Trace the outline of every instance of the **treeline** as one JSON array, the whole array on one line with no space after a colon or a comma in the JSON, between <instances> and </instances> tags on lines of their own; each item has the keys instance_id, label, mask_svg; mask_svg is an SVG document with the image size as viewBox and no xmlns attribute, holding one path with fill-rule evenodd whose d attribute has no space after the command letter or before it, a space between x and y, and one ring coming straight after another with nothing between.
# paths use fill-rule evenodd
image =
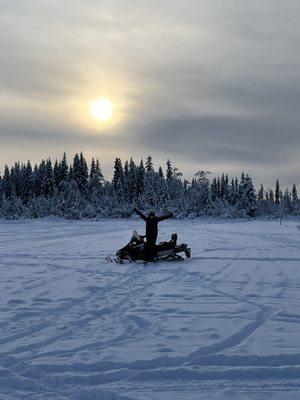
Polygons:
<instances>
[{"instance_id":1,"label":"treeline","mask_svg":"<svg viewBox=\"0 0 300 400\"><path fill-rule=\"evenodd\" d=\"M156 172L150 155L144 164L142 159L137 165L132 158L123 165L120 158L115 158L113 178L110 182L104 179L98 159L93 159L89 168L82 153L74 155L72 163L68 163L65 153L60 161L43 160L37 165L32 166L29 160L26 164L17 162L10 168L6 165L0 179L0 217L14 219L25 217L32 218L54 215L68 218L119 217L128 217L132 215L132 207L136 206L144 210L154 210L158 212L169 210L179 217L211 216L232 218L239 217L274 216L279 217L292 214L296 215L300 213L300 203L298 199L296 184L294 184L291 191L287 188L283 192L277 179L274 192L272 189L265 191L262 184L257 194L250 176L242 173L240 178L230 179L226 174L210 179L210 172L198 171L190 182L184 178L168 159L165 170L161 166Z\"/></svg>"}]
</instances>

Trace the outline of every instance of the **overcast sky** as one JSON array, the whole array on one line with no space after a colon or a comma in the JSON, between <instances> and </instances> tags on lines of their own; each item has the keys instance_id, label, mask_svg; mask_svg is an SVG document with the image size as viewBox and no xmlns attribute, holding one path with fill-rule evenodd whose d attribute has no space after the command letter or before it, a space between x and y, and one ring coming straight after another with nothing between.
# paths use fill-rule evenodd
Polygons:
<instances>
[{"instance_id":1,"label":"overcast sky","mask_svg":"<svg viewBox=\"0 0 300 400\"><path fill-rule=\"evenodd\" d=\"M235 176L243 170L254 176L256 183L263 181L268 185L278 176L285 185L294 181L299 185L300 128L300 0L250 0L23 0L0 0L0 21L1 25L0 46L0 165L30 159L35 162L46 157L60 157L65 150L70 156L82 149L89 159L93 156L100 158L104 173L110 176L114 156L141 158L151 153L157 165L169 157L187 177L191 177L194 172L204 169L216 174L223 171ZM89 113L89 103L103 95L113 100L115 114L111 121L104 125L92 119Z\"/></svg>"}]
</instances>

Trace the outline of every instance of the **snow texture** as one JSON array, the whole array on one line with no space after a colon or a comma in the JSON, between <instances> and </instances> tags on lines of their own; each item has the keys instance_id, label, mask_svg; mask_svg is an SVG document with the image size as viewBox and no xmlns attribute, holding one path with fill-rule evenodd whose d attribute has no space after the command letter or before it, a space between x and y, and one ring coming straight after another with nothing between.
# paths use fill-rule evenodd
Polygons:
<instances>
[{"instance_id":1,"label":"snow texture","mask_svg":"<svg viewBox=\"0 0 300 400\"><path fill-rule=\"evenodd\" d=\"M195 220L168 221L161 224L160 238L168 239L172 232L177 231L179 239L190 244L193 251L192 259L177 263L139 264L120 265L107 263L104 259L128 241L133 228L143 231L142 222L129 220L72 221L57 220L36 220L0 222L0 288L1 292L0 337L0 398L6 400L18 399L99 400L139 400L258 399L287 400L300 398L300 241L299 221L264 221L213 223Z\"/></svg>"}]
</instances>

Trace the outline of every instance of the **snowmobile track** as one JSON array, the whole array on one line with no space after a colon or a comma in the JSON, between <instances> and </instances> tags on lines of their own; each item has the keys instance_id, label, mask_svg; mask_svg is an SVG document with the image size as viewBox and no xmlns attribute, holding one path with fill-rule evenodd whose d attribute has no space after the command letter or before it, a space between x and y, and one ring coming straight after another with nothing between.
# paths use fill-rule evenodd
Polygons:
<instances>
[{"instance_id":1,"label":"snowmobile track","mask_svg":"<svg viewBox=\"0 0 300 400\"><path fill-rule=\"evenodd\" d=\"M180 229L180 237L186 238L193 249L193 258L182 263L147 263L147 268L138 268L135 263L121 265L105 261L105 254L109 254L129 236L136 221L44 221L0 223L1 304L0 331L0 397L6 400L23 399L39 400L49 398L61 400L101 399L172 400L208 398L222 400L234 398L241 399L293 400L300 397L300 350L299 346L300 324L300 276L299 267L300 253L299 222L289 222L282 227L275 221L255 221L247 223L208 223L196 221L170 221L164 225L163 238Z\"/></svg>"}]
</instances>

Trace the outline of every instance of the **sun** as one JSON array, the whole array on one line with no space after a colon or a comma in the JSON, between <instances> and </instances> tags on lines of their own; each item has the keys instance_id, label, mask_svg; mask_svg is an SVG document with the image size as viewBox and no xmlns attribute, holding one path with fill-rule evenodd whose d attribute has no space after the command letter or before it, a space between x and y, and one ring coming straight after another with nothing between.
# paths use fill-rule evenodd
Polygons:
<instances>
[{"instance_id":1,"label":"sun","mask_svg":"<svg viewBox=\"0 0 300 400\"><path fill-rule=\"evenodd\" d=\"M111 119L113 115L113 102L110 100L106 98L101 98L92 102L90 106L90 112L93 118L97 119L98 121L105 122Z\"/></svg>"}]
</instances>

